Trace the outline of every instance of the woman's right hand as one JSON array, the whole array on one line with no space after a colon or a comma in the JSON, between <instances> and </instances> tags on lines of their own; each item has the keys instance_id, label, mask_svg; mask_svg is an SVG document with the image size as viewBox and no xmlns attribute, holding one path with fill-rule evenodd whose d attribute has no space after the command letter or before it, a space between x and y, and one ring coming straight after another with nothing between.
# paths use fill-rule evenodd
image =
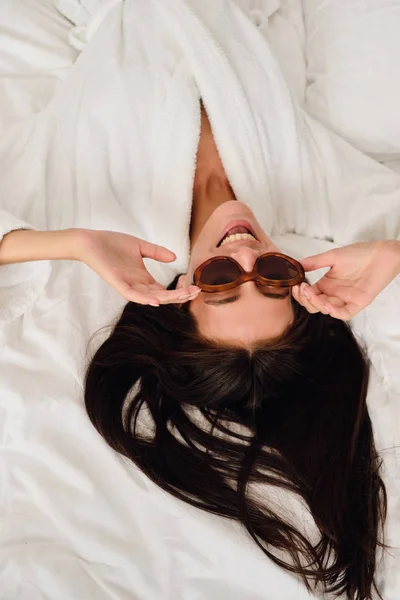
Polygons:
<instances>
[{"instance_id":1,"label":"woman's right hand","mask_svg":"<svg viewBox=\"0 0 400 600\"><path fill-rule=\"evenodd\" d=\"M173 290L168 290L154 279L144 264L144 258L148 258L164 263L170 263L176 260L175 254L166 248L125 233L104 230L78 229L75 245L75 258L86 264L121 295L126 300L140 304L149 304L156 307L162 304L176 303L180 304L195 298L201 291L197 286L193 285Z\"/></svg>"},{"instance_id":2,"label":"woman's right hand","mask_svg":"<svg viewBox=\"0 0 400 600\"><path fill-rule=\"evenodd\" d=\"M376 297L400 272L400 241L376 241L378 242L357 243L331 250L327 252L309 257L300 261L306 272L326 267L331 268L321 279L311 286L304 283L292 289L293 297L311 313L319 312L330 315L335 318L347 321L352 318L372 302Z\"/></svg>"}]
</instances>

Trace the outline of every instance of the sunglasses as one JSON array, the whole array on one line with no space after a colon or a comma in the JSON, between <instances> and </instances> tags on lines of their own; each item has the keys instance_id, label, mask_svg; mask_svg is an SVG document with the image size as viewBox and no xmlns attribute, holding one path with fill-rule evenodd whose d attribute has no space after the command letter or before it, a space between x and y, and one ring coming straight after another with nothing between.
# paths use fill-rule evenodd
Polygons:
<instances>
[{"instance_id":1,"label":"sunglasses","mask_svg":"<svg viewBox=\"0 0 400 600\"><path fill-rule=\"evenodd\" d=\"M292 287L305 281L305 272L301 264L293 258L281 253L270 252L259 256L256 260L252 272L246 272L238 262L230 257L223 256L213 257L204 262L195 270L193 283L199 287L205 292L220 292L232 289L248 281L255 281L258 286L286 287Z\"/></svg>"}]
</instances>

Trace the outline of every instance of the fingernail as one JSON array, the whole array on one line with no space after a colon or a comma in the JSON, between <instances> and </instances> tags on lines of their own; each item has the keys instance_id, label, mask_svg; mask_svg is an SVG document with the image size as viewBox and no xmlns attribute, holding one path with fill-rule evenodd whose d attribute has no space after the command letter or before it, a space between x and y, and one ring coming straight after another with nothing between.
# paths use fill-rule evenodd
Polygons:
<instances>
[{"instance_id":1,"label":"fingernail","mask_svg":"<svg viewBox=\"0 0 400 600\"><path fill-rule=\"evenodd\" d=\"M303 290L301 290L304 296L309 300L310 298L309 290L309 286L307 284L303 284L302 289Z\"/></svg>"},{"instance_id":2,"label":"fingernail","mask_svg":"<svg viewBox=\"0 0 400 600\"><path fill-rule=\"evenodd\" d=\"M159 304L153 303L149 303L150 306L154 307L158 307L161 305Z\"/></svg>"}]
</instances>

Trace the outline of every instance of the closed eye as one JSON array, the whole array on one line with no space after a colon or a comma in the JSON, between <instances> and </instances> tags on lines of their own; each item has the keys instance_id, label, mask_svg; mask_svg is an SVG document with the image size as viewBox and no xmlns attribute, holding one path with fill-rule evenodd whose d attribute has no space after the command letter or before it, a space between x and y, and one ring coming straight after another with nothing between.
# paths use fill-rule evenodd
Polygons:
<instances>
[{"instance_id":1,"label":"closed eye","mask_svg":"<svg viewBox=\"0 0 400 600\"><path fill-rule=\"evenodd\" d=\"M219 306L230 303L236 302L240 298L240 294L232 296L219 300L205 300L204 303L210 305ZM290 291L283 293L275 293L263 292L259 290L262 295L269 298L276 299L285 299L290 295Z\"/></svg>"}]
</instances>

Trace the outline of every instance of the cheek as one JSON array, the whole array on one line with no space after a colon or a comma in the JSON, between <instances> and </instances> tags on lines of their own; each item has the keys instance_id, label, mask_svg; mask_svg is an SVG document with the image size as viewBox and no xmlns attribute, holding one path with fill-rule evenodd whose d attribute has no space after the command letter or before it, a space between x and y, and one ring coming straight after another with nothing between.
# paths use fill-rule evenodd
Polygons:
<instances>
[{"instance_id":1,"label":"cheek","mask_svg":"<svg viewBox=\"0 0 400 600\"><path fill-rule=\"evenodd\" d=\"M195 247L191 253L190 257L189 270L189 275L193 276L195 269L199 266L209 258L214 255L202 244L197 244L197 242Z\"/></svg>"},{"instance_id":2,"label":"cheek","mask_svg":"<svg viewBox=\"0 0 400 600\"><path fill-rule=\"evenodd\" d=\"M288 310L288 321L291 326L294 323L295 319L295 310L291 303L290 302L290 306Z\"/></svg>"},{"instance_id":3,"label":"cheek","mask_svg":"<svg viewBox=\"0 0 400 600\"><path fill-rule=\"evenodd\" d=\"M188 273L187 274L190 280L190 284L193 279L194 273L197 267L197 266L202 263L198 260L198 253L195 249L195 251L191 253L190 257Z\"/></svg>"}]
</instances>

